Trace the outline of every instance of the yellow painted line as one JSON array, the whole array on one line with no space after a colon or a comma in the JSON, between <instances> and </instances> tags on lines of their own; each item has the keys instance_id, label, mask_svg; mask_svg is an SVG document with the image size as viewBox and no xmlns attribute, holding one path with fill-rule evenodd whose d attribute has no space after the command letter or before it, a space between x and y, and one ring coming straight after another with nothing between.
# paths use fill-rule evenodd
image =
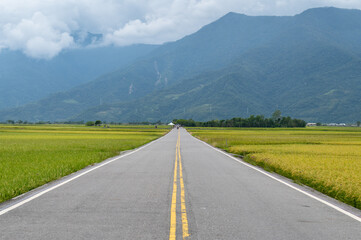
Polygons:
<instances>
[{"instance_id":1,"label":"yellow painted line","mask_svg":"<svg viewBox=\"0 0 361 240\"><path fill-rule=\"evenodd\" d=\"M174 177L173 182L173 184L172 203L171 204L171 214L170 229L169 240L175 240L176 238L176 211L177 193L177 176L178 152L178 143L179 139L178 138L175 156Z\"/></svg>"},{"instance_id":2,"label":"yellow painted line","mask_svg":"<svg viewBox=\"0 0 361 240\"><path fill-rule=\"evenodd\" d=\"M188 225L188 221L187 217L185 199L185 194L183 177L182 168L182 164L180 150L180 135L178 131L179 140L178 149L179 168L180 174L180 178L181 196L181 213L182 223L183 235L183 239L187 239L187 237L189 237Z\"/></svg>"},{"instance_id":3,"label":"yellow painted line","mask_svg":"<svg viewBox=\"0 0 361 240\"><path fill-rule=\"evenodd\" d=\"M182 229L183 239L187 239L190 235L189 236L188 222L186 210L185 197L185 193L183 177L183 172L181 159L180 148L180 133L178 129L178 137L176 146L175 159L174 173L173 184L172 200L171 207L170 232L169 236L169 240L175 240L176 238L176 234L177 210L176 212L177 204L177 194L178 166L179 164L179 170L180 188L181 194L180 192L181 200L181 209Z\"/></svg>"}]
</instances>

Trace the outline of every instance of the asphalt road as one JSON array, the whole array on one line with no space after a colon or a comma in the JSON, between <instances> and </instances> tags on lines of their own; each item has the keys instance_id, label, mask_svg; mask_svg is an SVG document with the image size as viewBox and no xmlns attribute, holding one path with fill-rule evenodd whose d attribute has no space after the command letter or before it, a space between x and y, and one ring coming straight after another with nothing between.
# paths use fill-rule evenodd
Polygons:
<instances>
[{"instance_id":1,"label":"asphalt road","mask_svg":"<svg viewBox=\"0 0 361 240\"><path fill-rule=\"evenodd\" d=\"M310 191L280 178L266 175L258 170L239 162L192 137L184 129L174 130L164 137L128 155L110 160L48 185L12 201L0 205L0 239L138 239L230 239L278 239L328 239L361 239L360 211L347 207L317 193L308 196ZM291 188L295 186L301 190ZM344 208L345 212L337 207Z\"/></svg>"}]
</instances>

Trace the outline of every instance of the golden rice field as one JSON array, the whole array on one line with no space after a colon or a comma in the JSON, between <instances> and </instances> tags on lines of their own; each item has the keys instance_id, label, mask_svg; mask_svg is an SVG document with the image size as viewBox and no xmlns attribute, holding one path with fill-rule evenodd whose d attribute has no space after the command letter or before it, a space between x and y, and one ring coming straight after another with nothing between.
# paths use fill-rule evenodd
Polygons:
<instances>
[{"instance_id":1,"label":"golden rice field","mask_svg":"<svg viewBox=\"0 0 361 240\"><path fill-rule=\"evenodd\" d=\"M166 128L159 128L155 129L154 126L113 126L109 128L61 125L30 125L24 126L0 125L0 202L5 201L53 180L57 179L88 166L102 161L113 156L117 155L122 151L132 149L147 143L165 134L169 130Z\"/></svg>"},{"instance_id":2,"label":"golden rice field","mask_svg":"<svg viewBox=\"0 0 361 240\"><path fill-rule=\"evenodd\" d=\"M244 156L244 160L255 165L260 166L269 171L278 173L294 180L295 182L307 185L315 189L339 200L361 209L361 128L338 128L330 127L328 128L279 129L190 129L193 135L215 146L226 150L231 153Z\"/></svg>"}]
</instances>

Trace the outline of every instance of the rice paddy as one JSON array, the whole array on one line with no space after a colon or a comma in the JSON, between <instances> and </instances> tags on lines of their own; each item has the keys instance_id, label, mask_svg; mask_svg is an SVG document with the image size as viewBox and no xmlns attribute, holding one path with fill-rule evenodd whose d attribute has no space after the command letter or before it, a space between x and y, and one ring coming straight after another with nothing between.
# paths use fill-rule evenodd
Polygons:
<instances>
[{"instance_id":1,"label":"rice paddy","mask_svg":"<svg viewBox=\"0 0 361 240\"><path fill-rule=\"evenodd\" d=\"M44 184L62 177L79 170L85 167L117 155L122 151L136 148L158 138L168 132L168 128L159 128L155 129L154 126L113 126L110 128L61 125L26 125L22 126L16 125L0 125L0 203Z\"/></svg>"},{"instance_id":2,"label":"rice paddy","mask_svg":"<svg viewBox=\"0 0 361 240\"><path fill-rule=\"evenodd\" d=\"M361 209L361 128L331 128L274 129L190 129L195 136L211 144L216 147L224 149L229 152L238 155L242 155L246 161L252 164L260 166L269 171L275 172L292 179L298 183L307 185L315 189L339 200Z\"/></svg>"}]
</instances>

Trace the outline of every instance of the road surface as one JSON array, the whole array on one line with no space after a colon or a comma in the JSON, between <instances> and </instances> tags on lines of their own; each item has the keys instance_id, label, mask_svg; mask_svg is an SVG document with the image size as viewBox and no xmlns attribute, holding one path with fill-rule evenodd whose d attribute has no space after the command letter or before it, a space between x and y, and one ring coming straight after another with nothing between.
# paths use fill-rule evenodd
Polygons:
<instances>
[{"instance_id":1,"label":"road surface","mask_svg":"<svg viewBox=\"0 0 361 240\"><path fill-rule=\"evenodd\" d=\"M240 162L194 138L183 129L175 129L164 137L131 153L104 162L24 195L17 199L0 205L0 239L98 239L243 239L247 240L258 239L292 240L303 239L361 239L361 226L360 211L347 207L317 193L307 195L310 191L291 183Z\"/></svg>"}]
</instances>

